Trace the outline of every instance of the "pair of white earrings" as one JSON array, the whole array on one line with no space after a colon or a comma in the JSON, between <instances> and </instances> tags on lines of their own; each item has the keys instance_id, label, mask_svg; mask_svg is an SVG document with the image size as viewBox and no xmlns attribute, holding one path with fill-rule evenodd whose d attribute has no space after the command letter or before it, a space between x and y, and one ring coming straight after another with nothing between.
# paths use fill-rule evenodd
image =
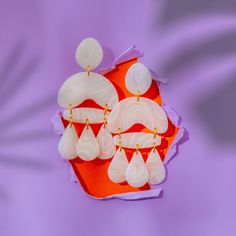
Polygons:
<instances>
[{"instance_id":1,"label":"pair of white earrings","mask_svg":"<svg viewBox=\"0 0 236 236\"><path fill-rule=\"evenodd\" d=\"M136 96L124 99L119 102L116 90L112 83L103 76L97 73L91 72L91 70L97 67L101 62L103 55L102 48L95 39L89 38L81 42L76 53L76 58L79 65L87 71L78 73L68 78L61 87L58 94L58 102L61 107L65 109L62 117L70 122L65 131L59 143L58 150L62 157L66 159L73 159L79 156L82 160L89 161L93 160L97 157L101 159L106 159L110 158L115 154L108 170L108 175L113 182L120 183L126 180L132 187L140 187L147 183L154 184L163 181L165 174L165 169L156 148L160 143L161 139L156 133L164 133L168 127L168 121L165 113L161 106L149 99L141 96L150 88L152 81L149 70L142 63L135 63L129 69L126 75L125 81L127 89ZM155 134L141 132L125 133L130 127L138 123L142 124L147 128ZM104 109L76 107L87 99L91 99ZM153 147L145 164L140 149ZM73 124L75 122L85 124L85 126L79 138ZM123 148L129 148L134 149L133 157L129 164ZM90 125L99 123L103 123L96 138ZM115 152L115 145L119 147ZM115 135L113 138L112 133Z\"/></svg>"}]
</instances>

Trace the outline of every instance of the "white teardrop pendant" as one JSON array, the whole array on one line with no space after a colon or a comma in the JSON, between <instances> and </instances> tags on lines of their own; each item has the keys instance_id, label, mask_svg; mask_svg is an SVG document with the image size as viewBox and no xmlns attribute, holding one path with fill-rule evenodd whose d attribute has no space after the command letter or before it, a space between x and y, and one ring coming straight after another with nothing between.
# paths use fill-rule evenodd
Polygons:
<instances>
[{"instance_id":1,"label":"white teardrop pendant","mask_svg":"<svg viewBox=\"0 0 236 236\"><path fill-rule=\"evenodd\" d=\"M111 180L112 181L116 183L121 183L125 181L125 174L128 167L129 163L128 161L124 150L119 148L116 152L113 159L112 160L108 169L108 175Z\"/></svg>"},{"instance_id":2,"label":"white teardrop pendant","mask_svg":"<svg viewBox=\"0 0 236 236\"><path fill-rule=\"evenodd\" d=\"M149 184L160 184L165 178L165 168L159 154L157 150L153 149L152 150L149 155L147 160L146 163L149 173Z\"/></svg>"},{"instance_id":3,"label":"white teardrop pendant","mask_svg":"<svg viewBox=\"0 0 236 236\"><path fill-rule=\"evenodd\" d=\"M136 188L141 187L146 184L149 178L149 175L147 167L144 162L142 155L139 151L136 151L133 155L133 156L129 165L126 172L126 179L129 185Z\"/></svg>"},{"instance_id":4,"label":"white teardrop pendant","mask_svg":"<svg viewBox=\"0 0 236 236\"><path fill-rule=\"evenodd\" d=\"M99 147L98 142L90 126L88 125L87 125L82 132L76 147L76 152L80 159L84 160L85 161L90 161L95 159L99 154Z\"/></svg>"},{"instance_id":5,"label":"white teardrop pendant","mask_svg":"<svg viewBox=\"0 0 236 236\"><path fill-rule=\"evenodd\" d=\"M102 126L97 136L97 140L99 145L100 151L98 158L103 159L108 159L112 157L114 155L115 151L115 147L111 133L106 126Z\"/></svg>"},{"instance_id":6,"label":"white teardrop pendant","mask_svg":"<svg viewBox=\"0 0 236 236\"><path fill-rule=\"evenodd\" d=\"M76 147L78 140L78 136L75 129L73 125L71 126L70 127L70 123L66 128L62 137L61 137L60 141L58 145L58 152L60 153L61 157L67 160L73 159L77 157L76 151Z\"/></svg>"}]
</instances>

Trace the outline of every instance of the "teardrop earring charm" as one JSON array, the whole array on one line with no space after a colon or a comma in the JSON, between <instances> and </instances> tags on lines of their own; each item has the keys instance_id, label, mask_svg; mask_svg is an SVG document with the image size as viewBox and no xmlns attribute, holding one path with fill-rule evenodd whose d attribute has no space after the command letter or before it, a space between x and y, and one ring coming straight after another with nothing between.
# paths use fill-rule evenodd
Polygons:
<instances>
[{"instance_id":1,"label":"teardrop earring charm","mask_svg":"<svg viewBox=\"0 0 236 236\"><path fill-rule=\"evenodd\" d=\"M77 133L73 125L72 112L72 107L70 103L70 119L69 123L64 132L62 136L58 145L58 150L60 154L63 158L68 160L73 159L77 157L76 150L76 145L78 141L78 138Z\"/></svg>"},{"instance_id":2,"label":"teardrop earring charm","mask_svg":"<svg viewBox=\"0 0 236 236\"><path fill-rule=\"evenodd\" d=\"M98 142L89 124L87 123L83 130L78 142L76 146L76 152L80 159L84 160L85 161L90 161L95 159L99 154L99 147Z\"/></svg>"},{"instance_id":3,"label":"teardrop earring charm","mask_svg":"<svg viewBox=\"0 0 236 236\"><path fill-rule=\"evenodd\" d=\"M126 171L128 167L129 163L126 156L125 151L124 152L123 148L119 147L116 152L109 166L108 171L108 175L112 182L117 183L121 183L125 181L126 180L125 175Z\"/></svg>"},{"instance_id":4,"label":"teardrop earring charm","mask_svg":"<svg viewBox=\"0 0 236 236\"><path fill-rule=\"evenodd\" d=\"M141 151L136 150L134 153L130 163L129 164L129 165L126 172L126 180L130 186L137 188L144 186L148 181L149 177L149 175L147 167L144 162L142 155L140 152Z\"/></svg>"},{"instance_id":5,"label":"teardrop earring charm","mask_svg":"<svg viewBox=\"0 0 236 236\"><path fill-rule=\"evenodd\" d=\"M166 175L165 168L158 152L155 147L154 147L150 153L146 162L146 165L148 169L149 173L149 184L159 184L164 181Z\"/></svg>"},{"instance_id":6,"label":"teardrop earring charm","mask_svg":"<svg viewBox=\"0 0 236 236\"><path fill-rule=\"evenodd\" d=\"M100 151L98 157L100 159L108 159L112 157L114 155L115 151L115 147L112 135L111 134L111 133L106 126L102 126L99 131L98 136L97 134L97 139L99 146Z\"/></svg>"},{"instance_id":7,"label":"teardrop earring charm","mask_svg":"<svg viewBox=\"0 0 236 236\"><path fill-rule=\"evenodd\" d=\"M60 154L62 157L63 158L68 160L73 159L77 157L76 148L77 143L78 141L78 137L75 129L73 125L71 126L70 127L70 123L66 128L63 135L60 140L60 141L58 145L58 150Z\"/></svg>"}]
</instances>

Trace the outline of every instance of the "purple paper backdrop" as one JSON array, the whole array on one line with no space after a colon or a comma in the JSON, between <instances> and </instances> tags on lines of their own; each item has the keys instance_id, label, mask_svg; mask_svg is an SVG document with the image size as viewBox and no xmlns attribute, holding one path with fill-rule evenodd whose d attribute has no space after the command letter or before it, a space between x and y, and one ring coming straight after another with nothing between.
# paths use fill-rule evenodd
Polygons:
<instances>
[{"instance_id":1,"label":"purple paper backdrop","mask_svg":"<svg viewBox=\"0 0 236 236\"><path fill-rule=\"evenodd\" d=\"M180 0L150 1L70 0L47 1L37 0L0 0L0 53L0 181L0 236L7 236L106 236L110 235L163 236L207 236L236 235L236 187L235 183L236 173L236 111L235 107L236 95L236 0ZM86 196L80 187L70 181L70 173L61 161L57 152L58 137L53 134L50 118L57 109L56 96L58 88L67 77L79 70L74 58L75 50L80 40L88 36L96 37L104 46L105 52L104 66L131 45L135 45L146 54L142 61L160 75L162 79L169 82L168 86L163 86L163 95L167 104L175 109L183 118L183 124L190 132L190 140L180 147L180 153L169 165L168 179L164 184L164 193L161 199L127 202L118 200L104 201L97 201Z\"/></svg>"}]
</instances>

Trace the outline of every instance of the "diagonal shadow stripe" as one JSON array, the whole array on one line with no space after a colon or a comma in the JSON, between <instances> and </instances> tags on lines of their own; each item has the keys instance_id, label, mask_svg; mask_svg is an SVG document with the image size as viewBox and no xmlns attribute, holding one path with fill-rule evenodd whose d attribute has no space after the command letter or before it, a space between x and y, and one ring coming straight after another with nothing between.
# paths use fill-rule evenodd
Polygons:
<instances>
[{"instance_id":1,"label":"diagonal shadow stripe","mask_svg":"<svg viewBox=\"0 0 236 236\"><path fill-rule=\"evenodd\" d=\"M13 98L15 93L25 84L32 78L31 76L34 71L38 68L39 62L40 61L39 58L34 58L25 66L19 74L12 79L11 78L11 83L6 86L2 89L4 89L3 91L0 95L0 106L2 105L6 102ZM12 95L10 96L6 96L10 94ZM9 99L4 99L6 97Z\"/></svg>"},{"instance_id":2,"label":"diagonal shadow stripe","mask_svg":"<svg viewBox=\"0 0 236 236\"><path fill-rule=\"evenodd\" d=\"M4 132L9 128L22 123L23 121L27 121L27 119L31 118L31 119L40 112L44 110L46 108L54 104L56 100L56 94L54 94L44 98L40 101L36 102L29 106L23 109L16 113L11 114L10 117L1 122L0 123L0 129L3 131L0 133L0 137L3 132ZM29 115L30 113L30 117Z\"/></svg>"},{"instance_id":3,"label":"diagonal shadow stripe","mask_svg":"<svg viewBox=\"0 0 236 236\"><path fill-rule=\"evenodd\" d=\"M231 76L230 81L222 86L216 90L203 97L198 101L196 103L192 108L195 115L203 121L206 125L206 129L212 136L215 141L221 145L227 144L234 145L236 144L236 124L235 126L236 118L236 111L235 107L236 95L236 71Z\"/></svg>"},{"instance_id":4,"label":"diagonal shadow stripe","mask_svg":"<svg viewBox=\"0 0 236 236\"><path fill-rule=\"evenodd\" d=\"M232 54L236 52L236 30L233 32L229 32L226 34L224 34L219 37L208 40L206 42L195 47L190 50L183 51L180 55L175 56L174 54L170 61L169 59L168 64L167 64L163 66L163 73L169 75L173 74L180 69L183 68L192 63L192 65L195 61L199 61L201 58L208 57L219 57L223 55L228 53L232 53Z\"/></svg>"},{"instance_id":5,"label":"diagonal shadow stripe","mask_svg":"<svg viewBox=\"0 0 236 236\"><path fill-rule=\"evenodd\" d=\"M9 77L14 70L14 69L17 65L20 60L21 55L25 47L23 42L19 42L19 43L15 45L15 46L8 55L9 56L5 59L5 63L2 65L0 73L0 84L1 82L0 92L4 89L4 85L8 80L9 82Z\"/></svg>"},{"instance_id":6,"label":"diagonal shadow stripe","mask_svg":"<svg viewBox=\"0 0 236 236\"><path fill-rule=\"evenodd\" d=\"M173 1L169 0L165 0L163 5L162 8L162 12L161 17L155 20L155 24L159 24L163 27L167 27L170 26L177 21L179 21L190 17L195 15L199 15L200 18L202 14L206 14L206 13L210 14L213 12L218 15L225 14L230 14L235 15L236 11L236 1L234 0L207 0L209 1L201 0L196 1L182 0L177 0ZM157 11L159 6L159 1L155 1L156 7Z\"/></svg>"},{"instance_id":7,"label":"diagonal shadow stripe","mask_svg":"<svg viewBox=\"0 0 236 236\"><path fill-rule=\"evenodd\" d=\"M24 142L28 143L31 141L38 141L47 138L53 137L53 132L52 132L49 130L42 130L38 131L33 131L26 133L22 133L12 136L9 137L5 136L5 135L0 138L0 142L1 146L6 145L11 145L15 143L20 143Z\"/></svg>"},{"instance_id":8,"label":"diagonal shadow stripe","mask_svg":"<svg viewBox=\"0 0 236 236\"><path fill-rule=\"evenodd\" d=\"M2 188L2 186L0 186L0 202L1 200L4 204L5 203L9 202L10 198L9 194L8 193L5 189Z\"/></svg>"},{"instance_id":9,"label":"diagonal shadow stripe","mask_svg":"<svg viewBox=\"0 0 236 236\"><path fill-rule=\"evenodd\" d=\"M46 171L50 170L54 167L49 163L44 161L39 160L35 160L35 157L30 157L24 156L24 157L17 155L18 156L10 155L1 155L0 160L0 165L6 167L6 166L14 168L32 169L34 170L43 171L41 170Z\"/></svg>"}]
</instances>

